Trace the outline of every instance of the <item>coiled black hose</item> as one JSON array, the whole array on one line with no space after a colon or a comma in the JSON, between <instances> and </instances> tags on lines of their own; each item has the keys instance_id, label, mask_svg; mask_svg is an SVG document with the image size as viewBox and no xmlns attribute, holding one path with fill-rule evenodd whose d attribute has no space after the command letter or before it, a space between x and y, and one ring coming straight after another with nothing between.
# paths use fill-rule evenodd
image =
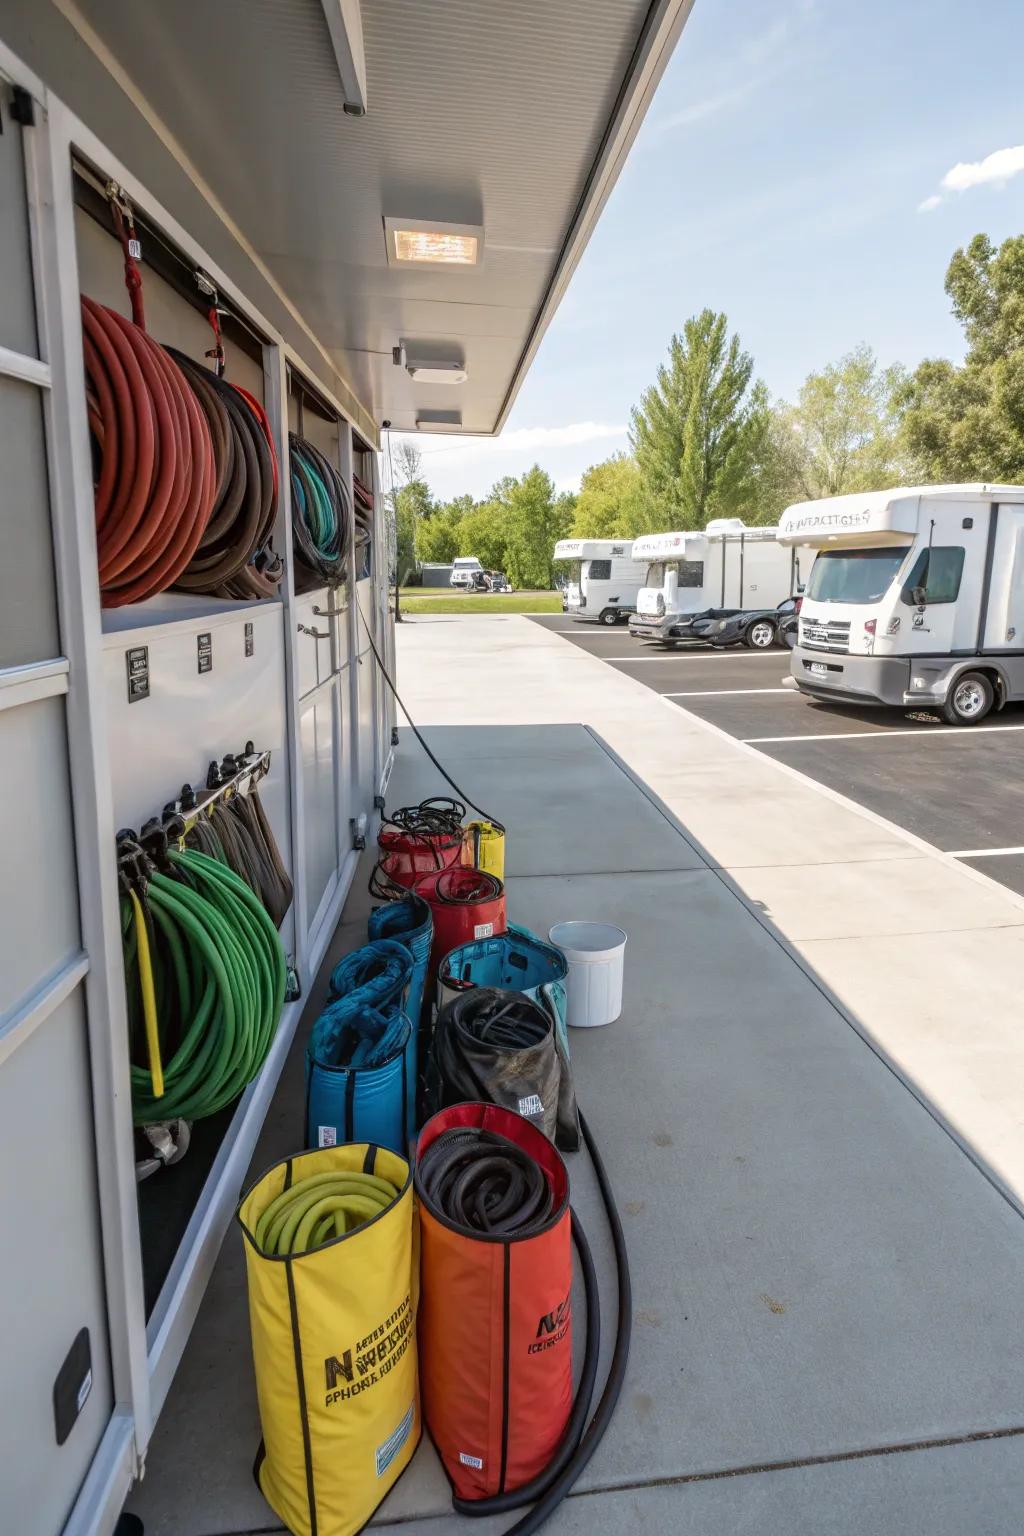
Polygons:
<instances>
[{"instance_id":1,"label":"coiled black hose","mask_svg":"<svg viewBox=\"0 0 1024 1536\"><path fill-rule=\"evenodd\" d=\"M453 1496L453 1507L460 1514L477 1518L507 1513L532 1503L530 1511L506 1531L505 1536L532 1536L565 1498L593 1456L609 1424L622 1389L628 1362L632 1325L632 1289L625 1238L606 1168L582 1112L580 1122L606 1211L615 1255L618 1291L616 1337L608 1374L597 1408L587 1424L596 1378L600 1345L600 1309L598 1285L590 1247L574 1209L571 1214L573 1239L580 1262L586 1302L587 1334L581 1376L564 1435L548 1465L531 1482L511 1492L471 1502ZM520 1165L526 1154L503 1136L468 1128L443 1134L426 1150L416 1169L420 1197L469 1234L481 1231L521 1235L545 1220L535 1213L544 1208L533 1179ZM543 1171L533 1165L546 1187Z\"/></svg>"},{"instance_id":2,"label":"coiled black hose","mask_svg":"<svg viewBox=\"0 0 1024 1536\"><path fill-rule=\"evenodd\" d=\"M429 1208L443 1213L447 1220L465 1232L522 1237L545 1224L553 1209L553 1199L546 1173L527 1152L500 1134L468 1127L444 1133L435 1140L421 1158L418 1168L420 1187Z\"/></svg>"},{"instance_id":3,"label":"coiled black hose","mask_svg":"<svg viewBox=\"0 0 1024 1536\"><path fill-rule=\"evenodd\" d=\"M438 796L426 799L415 805L400 808L390 814L382 824L381 830L390 825L405 833L416 836L440 838L451 835L461 841L466 808L461 802L450 797Z\"/></svg>"},{"instance_id":4,"label":"coiled black hose","mask_svg":"<svg viewBox=\"0 0 1024 1536\"><path fill-rule=\"evenodd\" d=\"M217 486L211 514L191 561L176 582L177 589L239 599L276 597L283 573L283 564L270 545L277 514L277 467L272 442L257 411L256 401L174 348L166 348L188 381L210 425L217 476Z\"/></svg>"}]
</instances>

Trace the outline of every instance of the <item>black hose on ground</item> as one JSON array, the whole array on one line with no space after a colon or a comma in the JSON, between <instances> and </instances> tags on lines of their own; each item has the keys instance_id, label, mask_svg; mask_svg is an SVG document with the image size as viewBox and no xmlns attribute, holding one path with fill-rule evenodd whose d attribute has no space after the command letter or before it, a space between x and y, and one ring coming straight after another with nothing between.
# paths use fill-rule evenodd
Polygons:
<instances>
[{"instance_id":1,"label":"black hose on ground","mask_svg":"<svg viewBox=\"0 0 1024 1536\"><path fill-rule=\"evenodd\" d=\"M372 634L361 609L357 606L357 611L362 622L370 646L385 681L418 741L429 759L445 781L455 792L459 799L500 831L505 832L505 824L471 800L451 777L428 745L421 732L413 720L392 679L376 646Z\"/></svg>"}]
</instances>

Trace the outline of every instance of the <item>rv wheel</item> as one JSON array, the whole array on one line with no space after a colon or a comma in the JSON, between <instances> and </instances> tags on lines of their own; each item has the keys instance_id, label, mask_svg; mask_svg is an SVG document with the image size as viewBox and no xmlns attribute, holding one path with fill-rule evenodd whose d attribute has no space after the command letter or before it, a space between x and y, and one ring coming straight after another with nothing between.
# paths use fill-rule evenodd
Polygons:
<instances>
[{"instance_id":1,"label":"rv wheel","mask_svg":"<svg viewBox=\"0 0 1024 1536\"><path fill-rule=\"evenodd\" d=\"M619 618L617 610L610 608L606 608L600 615L600 622L606 626L615 626L619 622Z\"/></svg>"},{"instance_id":2,"label":"rv wheel","mask_svg":"<svg viewBox=\"0 0 1024 1536\"><path fill-rule=\"evenodd\" d=\"M985 675L977 672L967 672L957 678L952 687L943 706L943 716L950 724L964 726L975 725L987 715L994 701L994 691L991 683Z\"/></svg>"}]
</instances>

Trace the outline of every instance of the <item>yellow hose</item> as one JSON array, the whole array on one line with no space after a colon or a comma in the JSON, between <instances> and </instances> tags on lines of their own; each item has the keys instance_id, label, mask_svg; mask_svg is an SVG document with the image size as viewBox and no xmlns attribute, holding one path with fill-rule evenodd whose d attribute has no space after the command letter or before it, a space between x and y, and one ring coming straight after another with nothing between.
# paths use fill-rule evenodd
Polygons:
<instances>
[{"instance_id":1,"label":"yellow hose","mask_svg":"<svg viewBox=\"0 0 1024 1536\"><path fill-rule=\"evenodd\" d=\"M155 1098L162 1098L165 1092L159 1037L154 981L147 929L141 904L134 890L129 890L136 925L138 963L144 1020L153 1094Z\"/></svg>"}]
</instances>

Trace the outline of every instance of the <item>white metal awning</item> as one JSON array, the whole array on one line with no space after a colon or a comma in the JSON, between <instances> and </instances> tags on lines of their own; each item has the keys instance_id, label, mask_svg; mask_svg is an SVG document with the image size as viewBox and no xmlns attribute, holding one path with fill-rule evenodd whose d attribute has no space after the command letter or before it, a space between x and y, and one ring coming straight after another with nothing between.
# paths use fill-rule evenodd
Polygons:
<instances>
[{"instance_id":1,"label":"white metal awning","mask_svg":"<svg viewBox=\"0 0 1024 1536\"><path fill-rule=\"evenodd\" d=\"M126 145L127 166L222 259L211 231L218 220L316 342L376 421L389 418L396 429L498 431L612 185L689 10L691 0L351 0L65 0L5 0L5 36L104 141ZM475 265L422 265L390 261L384 221L422 234L457 226L478 232ZM205 204L206 231L181 209Z\"/></svg>"}]
</instances>

